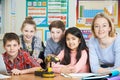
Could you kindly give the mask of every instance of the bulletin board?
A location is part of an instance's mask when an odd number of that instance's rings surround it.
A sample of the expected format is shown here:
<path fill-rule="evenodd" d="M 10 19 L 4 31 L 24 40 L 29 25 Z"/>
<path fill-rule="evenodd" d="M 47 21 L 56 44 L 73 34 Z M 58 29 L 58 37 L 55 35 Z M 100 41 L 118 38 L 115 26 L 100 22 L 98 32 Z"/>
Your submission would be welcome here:
<path fill-rule="evenodd" d="M 90 28 L 93 18 L 96 14 L 102 12 L 106 14 L 111 18 L 114 23 L 115 26 L 120 27 L 118 23 L 119 23 L 118 20 L 119 17 L 117 16 L 119 16 L 118 11 L 119 10 L 118 5 L 118 1 L 116 0 L 111 0 L 113 1 L 109 0 L 111 1 L 106 0 L 108 1 L 104 0 L 98 1 L 99 0 L 89 1 L 77 0 L 76 11 L 76 25 L 77 27 Z"/>
<path fill-rule="evenodd" d="M 113 22 L 116 27 L 120 27 L 120 13 L 119 15 L 120 11 L 120 0 L 116 1 L 118 0 L 109 1 L 103 0 L 99 1 L 101 0 L 98 1 L 98 0 L 89 1 L 91 0 L 88 1 L 82 0 L 77 0 L 76 3 L 76 26 L 81 29 L 81 31 L 85 40 L 88 41 L 92 35 L 91 28 L 90 30 L 91 24 L 93 19 L 96 14 L 101 12 L 106 14 L 111 18 Z"/>
<path fill-rule="evenodd" d="M 69 4 L 69 0 L 26 0 L 26 16 L 32 16 L 35 22 L 36 22 L 37 28 L 37 33 L 36 35 L 40 37 L 43 41 L 44 43 L 50 36 L 50 34 L 48 26 L 49 26 L 51 22 L 55 20 L 59 20 L 63 21 L 66 27 L 68 27 L 68 14 L 69 16 L 68 12 L 69 8 L 68 10 Z"/>
<path fill-rule="evenodd" d="M 34 19 L 37 25 L 37 27 L 48 27 L 51 22 L 55 20 L 60 20 L 64 22 L 67 28 L 68 24 L 68 1 L 70 0 L 27 0 L 26 3 L 26 16 L 32 16 Z"/>

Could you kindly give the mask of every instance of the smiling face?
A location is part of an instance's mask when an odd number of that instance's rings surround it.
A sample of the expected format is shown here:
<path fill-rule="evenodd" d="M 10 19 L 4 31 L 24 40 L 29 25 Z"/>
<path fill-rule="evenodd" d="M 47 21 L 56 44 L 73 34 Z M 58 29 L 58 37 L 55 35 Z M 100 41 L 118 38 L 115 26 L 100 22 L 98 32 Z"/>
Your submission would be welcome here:
<path fill-rule="evenodd" d="M 55 42 L 59 42 L 63 36 L 64 32 L 59 28 L 55 28 L 53 27 L 50 32 L 51 36 L 51 37 L 54 41 Z"/>
<path fill-rule="evenodd" d="M 18 51 L 20 48 L 20 46 L 16 40 L 10 40 L 12 41 L 7 41 L 5 45 L 4 44 L 4 48 L 9 56 L 14 57 L 16 57 L 18 53 Z"/>
<path fill-rule="evenodd" d="M 108 37 L 109 37 L 109 33 L 111 29 L 108 22 L 105 18 L 97 18 L 94 23 L 94 27 L 95 35 L 98 37 L 96 38 L 102 39 Z"/>
<path fill-rule="evenodd" d="M 72 50 L 77 50 L 78 47 L 80 43 L 80 39 L 77 37 L 69 33 L 68 33 L 66 37 L 66 41 L 68 48 L 70 48 Z"/>
<path fill-rule="evenodd" d="M 33 37 L 34 36 L 36 31 L 35 32 L 34 25 L 30 24 L 26 24 L 22 30 L 24 40 L 28 42 L 31 42 Z"/>

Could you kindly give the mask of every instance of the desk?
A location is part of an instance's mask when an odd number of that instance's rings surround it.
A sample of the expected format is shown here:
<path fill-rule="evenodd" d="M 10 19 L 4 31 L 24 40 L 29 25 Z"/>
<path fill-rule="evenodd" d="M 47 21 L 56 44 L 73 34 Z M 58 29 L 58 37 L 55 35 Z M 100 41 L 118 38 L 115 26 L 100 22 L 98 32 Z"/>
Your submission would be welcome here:
<path fill-rule="evenodd" d="M 43 78 L 39 76 L 35 76 L 34 74 L 25 74 L 23 75 L 12 75 L 10 79 L 4 79 L 7 80 L 81 80 L 78 78 L 66 78 L 58 74 L 54 74 L 57 76 L 53 78 Z"/>

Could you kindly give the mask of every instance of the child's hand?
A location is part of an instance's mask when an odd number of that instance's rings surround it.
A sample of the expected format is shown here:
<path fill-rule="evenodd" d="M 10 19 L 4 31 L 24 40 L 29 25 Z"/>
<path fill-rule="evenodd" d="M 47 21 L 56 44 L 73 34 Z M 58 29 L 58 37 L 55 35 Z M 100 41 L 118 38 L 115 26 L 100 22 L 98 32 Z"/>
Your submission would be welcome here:
<path fill-rule="evenodd" d="M 72 67 L 64 66 L 66 67 L 62 67 L 61 69 L 61 73 L 71 73 L 75 72 L 75 69 Z"/>
<path fill-rule="evenodd" d="M 18 75 L 22 74 L 22 71 L 17 69 L 14 69 L 12 70 L 11 71 L 13 75 Z"/>
<path fill-rule="evenodd" d="M 37 60 L 38 63 L 43 63 L 43 60 L 39 58 Z"/>

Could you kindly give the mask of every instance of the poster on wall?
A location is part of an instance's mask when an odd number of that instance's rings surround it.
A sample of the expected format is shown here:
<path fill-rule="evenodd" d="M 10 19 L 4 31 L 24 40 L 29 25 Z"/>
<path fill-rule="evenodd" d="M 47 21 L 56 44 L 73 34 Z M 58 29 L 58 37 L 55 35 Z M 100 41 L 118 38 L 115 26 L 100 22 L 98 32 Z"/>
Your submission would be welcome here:
<path fill-rule="evenodd" d="M 67 27 L 68 25 L 68 1 L 70 0 L 48 0 L 48 23 L 49 25 L 52 21 L 57 20 L 62 20 L 66 25 Z"/>
<path fill-rule="evenodd" d="M 82 29 L 80 29 L 86 42 L 88 42 L 88 40 L 92 37 L 92 33 L 90 29 L 84 28 Z"/>
<path fill-rule="evenodd" d="M 32 16 L 34 20 L 35 21 L 37 26 L 47 26 L 47 0 L 27 0 L 26 5 L 27 6 L 26 9 L 26 16 Z"/>
<path fill-rule="evenodd" d="M 111 1 L 102 0 L 102 1 L 95 0 L 93 1 L 89 1 L 77 0 L 76 11 L 76 26 L 79 27 L 88 27 L 89 28 L 92 22 L 93 18 L 97 13 L 102 13 L 100 12 L 107 14 L 112 20 L 116 27 L 117 26 L 118 28 L 118 1 L 115 0 Z M 91 5 L 89 5 L 90 2 Z"/>
<path fill-rule="evenodd" d="M 64 22 L 67 28 L 68 24 L 68 1 L 70 0 L 27 0 L 26 5 L 26 16 L 31 16 L 33 17 L 35 22 L 36 22 L 38 28 L 39 27 L 48 27 L 51 22 L 55 20 L 60 20 Z"/>

